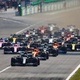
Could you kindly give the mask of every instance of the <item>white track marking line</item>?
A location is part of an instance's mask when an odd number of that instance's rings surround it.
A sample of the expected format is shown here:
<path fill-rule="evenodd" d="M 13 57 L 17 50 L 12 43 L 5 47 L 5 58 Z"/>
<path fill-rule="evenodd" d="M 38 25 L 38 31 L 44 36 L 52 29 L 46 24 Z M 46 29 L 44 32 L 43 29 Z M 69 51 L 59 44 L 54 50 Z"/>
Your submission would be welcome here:
<path fill-rule="evenodd" d="M 15 33 L 18 34 L 28 29 L 28 28 L 32 28 L 31 27 L 41 23 L 46 21 L 40 21 L 40 22 L 30 25 L 27 27 Z M 25 22 L 24 25 L 26 25 Z"/>
<path fill-rule="evenodd" d="M 29 25 L 30 24 L 26 24 L 22 22 L 18 21 L 5 18 L 2 19 L 6 21 L 11 21 L 17 23 L 25 25 Z"/>
<path fill-rule="evenodd" d="M 69 80 L 75 73 L 80 67 L 80 63 L 76 68 L 66 79 L 67 80 Z"/>
<path fill-rule="evenodd" d="M 31 27 L 37 24 L 32 24 L 34 25 L 31 25 L 15 33 L 18 34 L 24 31 L 25 30 L 26 30 Z"/>
<path fill-rule="evenodd" d="M 30 24 L 27 24 L 19 21 L 15 21 L 16 20 L 6 19 L 6 18 L 3 18 L 3 20 L 5 20 L 5 21 L 11 21 L 16 23 L 18 23 L 23 25 L 29 26 L 15 33 L 18 34 L 22 32 L 25 30 L 35 25 L 39 24 L 39 23 L 43 22 L 42 20 L 41 22 L 30 25 Z M 44 21 L 45 22 L 45 21 Z"/>
<path fill-rule="evenodd" d="M 1 73 L 11 68 L 11 66 L 9 66 L 0 71 L 0 73 Z"/>

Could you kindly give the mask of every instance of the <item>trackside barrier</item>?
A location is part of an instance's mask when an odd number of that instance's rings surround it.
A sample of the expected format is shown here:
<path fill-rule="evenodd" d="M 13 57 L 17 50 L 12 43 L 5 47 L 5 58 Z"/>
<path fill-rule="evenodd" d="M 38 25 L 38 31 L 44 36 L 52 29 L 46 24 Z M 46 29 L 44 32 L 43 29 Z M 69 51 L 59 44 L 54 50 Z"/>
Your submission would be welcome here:
<path fill-rule="evenodd" d="M 21 9 L 22 11 L 22 15 L 20 16 L 25 16 L 26 15 L 25 8 L 26 7 L 22 7 Z"/>
<path fill-rule="evenodd" d="M 48 3 L 43 5 L 43 12 L 53 11 L 63 9 L 63 6 L 64 2 L 59 2 L 55 3 Z"/>
<path fill-rule="evenodd" d="M 28 6 L 27 7 L 26 14 L 28 15 L 29 14 L 40 13 L 40 6 L 39 5 L 35 5 L 35 6 L 30 5 Z"/>
<path fill-rule="evenodd" d="M 66 0 L 58 2 L 46 3 L 42 3 L 42 12 L 45 12 L 54 11 L 66 9 L 74 7 L 76 7 L 80 6 L 80 0 Z M 26 11 L 26 15 L 32 14 L 39 13 L 41 12 L 41 8 L 40 4 L 36 5 L 30 5 L 32 4 L 28 5 L 27 4 Z"/>

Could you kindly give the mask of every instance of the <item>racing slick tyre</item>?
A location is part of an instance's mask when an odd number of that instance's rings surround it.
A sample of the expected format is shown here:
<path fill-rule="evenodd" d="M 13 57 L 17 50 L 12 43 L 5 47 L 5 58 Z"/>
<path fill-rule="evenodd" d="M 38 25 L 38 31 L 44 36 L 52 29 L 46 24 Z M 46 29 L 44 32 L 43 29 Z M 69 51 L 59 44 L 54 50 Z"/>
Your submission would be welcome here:
<path fill-rule="evenodd" d="M 46 59 L 49 59 L 49 54 L 47 52 L 46 57 Z"/>
<path fill-rule="evenodd" d="M 67 50 L 66 47 L 62 47 L 61 49 L 62 53 L 59 54 L 67 54 Z"/>
<path fill-rule="evenodd" d="M 34 66 L 38 66 L 38 63 L 35 63 L 33 66 L 36 67 Z"/>
<path fill-rule="evenodd" d="M 51 56 L 55 57 L 58 56 L 58 50 L 53 50 L 53 55 Z"/>
<path fill-rule="evenodd" d="M 64 48 L 61 50 L 63 50 L 63 54 L 67 54 L 67 50 L 66 47 L 62 47 Z"/>
<path fill-rule="evenodd" d="M 54 57 L 58 56 L 58 53 L 54 53 L 56 54 L 53 54 L 53 58 Z"/>
<path fill-rule="evenodd" d="M 4 54 L 8 54 L 6 53 L 4 52 Z"/>
<path fill-rule="evenodd" d="M 37 63 L 38 65 L 36 66 L 40 65 L 40 60 L 38 59 Z"/>
<path fill-rule="evenodd" d="M 67 54 L 67 51 L 64 51 L 63 54 Z"/>
<path fill-rule="evenodd" d="M 53 57 L 54 57 L 58 56 L 58 50 L 57 50 L 53 53 Z"/>
<path fill-rule="evenodd" d="M 15 66 L 15 59 L 13 58 L 11 58 L 11 66 Z"/>
<path fill-rule="evenodd" d="M 40 65 L 40 60 L 38 58 L 38 65 Z"/>
<path fill-rule="evenodd" d="M 3 55 L 4 54 L 9 54 L 4 51 Z"/>
<path fill-rule="evenodd" d="M 36 66 L 40 65 L 40 60 L 38 58 L 37 62 L 32 66 Z"/>

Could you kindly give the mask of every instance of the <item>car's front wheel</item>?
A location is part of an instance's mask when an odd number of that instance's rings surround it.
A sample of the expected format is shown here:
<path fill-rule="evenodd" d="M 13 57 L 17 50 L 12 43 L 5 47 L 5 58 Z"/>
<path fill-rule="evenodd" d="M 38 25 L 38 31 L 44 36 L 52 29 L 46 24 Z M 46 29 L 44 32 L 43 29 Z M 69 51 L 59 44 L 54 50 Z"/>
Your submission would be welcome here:
<path fill-rule="evenodd" d="M 12 57 L 11 60 L 11 66 L 15 66 L 15 61 Z"/>

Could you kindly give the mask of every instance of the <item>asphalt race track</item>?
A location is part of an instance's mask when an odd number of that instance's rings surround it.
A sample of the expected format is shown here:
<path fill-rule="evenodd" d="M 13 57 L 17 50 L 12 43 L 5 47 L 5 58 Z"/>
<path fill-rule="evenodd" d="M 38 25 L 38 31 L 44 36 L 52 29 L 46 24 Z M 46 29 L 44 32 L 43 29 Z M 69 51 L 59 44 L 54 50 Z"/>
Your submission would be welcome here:
<path fill-rule="evenodd" d="M 3 54 L 3 50 L 0 50 L 0 80 L 65 80 L 69 75 L 80 63 L 80 53 L 75 53 L 77 52 L 71 53 L 67 53 L 67 55 L 64 55 L 60 54 L 59 56 L 55 57 L 50 57 L 49 60 L 45 61 L 41 61 L 41 62 L 40 66 L 36 67 L 26 66 L 21 66 L 11 67 L 10 64 L 10 60 L 12 56 L 17 56 L 15 55 L 5 55 Z M 11 13 L 10 12 L 7 16 L 6 13 L 0 13 L 0 37 L 7 37 L 11 34 L 16 33 L 18 33 L 24 30 L 24 29 L 28 29 L 30 26 L 30 28 L 33 27 L 37 28 L 35 27 L 42 25 L 47 25 L 49 23 L 55 23 L 58 25 L 56 26 L 62 27 L 66 27 L 68 25 L 72 25 L 70 24 L 76 25 L 77 28 L 80 28 L 80 8 L 74 8 L 76 9 L 71 9 L 66 11 L 54 12 L 53 14 L 53 12 L 37 14 L 31 15 L 24 17 L 15 16 Z M 11 16 L 12 15 L 14 16 Z"/>

